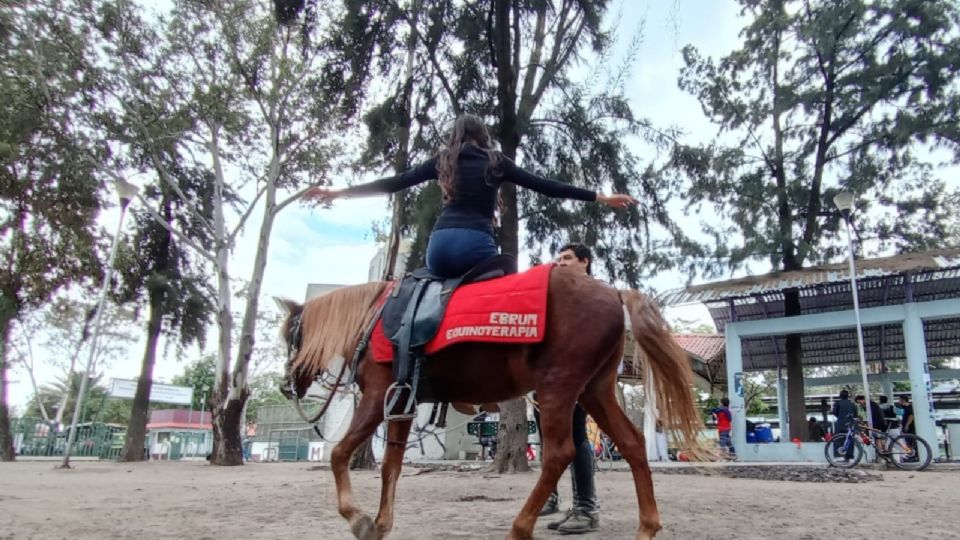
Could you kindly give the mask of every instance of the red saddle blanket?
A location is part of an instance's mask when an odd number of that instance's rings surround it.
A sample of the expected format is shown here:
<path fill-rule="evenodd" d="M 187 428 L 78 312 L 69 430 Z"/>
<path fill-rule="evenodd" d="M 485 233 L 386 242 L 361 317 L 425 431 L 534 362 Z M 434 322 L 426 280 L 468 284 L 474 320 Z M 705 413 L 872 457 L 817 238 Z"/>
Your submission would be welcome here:
<path fill-rule="evenodd" d="M 455 290 L 447 306 L 444 318 L 435 337 L 425 347 L 426 354 L 432 354 L 454 344 L 464 342 L 487 342 L 520 344 L 541 342 L 544 337 L 549 276 L 553 264 L 544 264 L 524 272 L 504 277 L 461 286 Z M 370 340 L 374 361 L 381 363 L 393 362 L 393 345 L 384 334 L 382 321 L 378 321 Z"/>

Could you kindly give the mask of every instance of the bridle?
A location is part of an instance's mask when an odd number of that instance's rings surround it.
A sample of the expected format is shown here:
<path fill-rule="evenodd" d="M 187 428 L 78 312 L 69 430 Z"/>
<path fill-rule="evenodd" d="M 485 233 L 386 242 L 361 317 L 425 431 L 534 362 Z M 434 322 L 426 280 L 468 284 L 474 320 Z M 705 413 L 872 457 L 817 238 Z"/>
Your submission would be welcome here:
<path fill-rule="evenodd" d="M 307 422 L 314 425 L 314 429 L 320 437 L 324 438 L 317 423 L 327 411 L 333 400 L 332 399 L 339 388 L 352 386 L 356 381 L 357 369 L 361 358 L 368 347 L 375 327 L 381 316 L 385 303 L 378 300 L 379 304 L 371 319 L 364 328 L 350 363 L 350 376 L 346 381 L 342 380 L 347 372 L 348 363 L 344 360 L 336 377 L 331 383 L 325 371 L 318 373 L 314 380 L 320 382 L 323 387 L 330 390 L 329 394 L 318 413 L 312 416 L 308 415 L 301 405 L 296 386 L 296 379 L 290 371 L 290 365 L 298 353 L 302 343 L 302 312 L 291 319 L 291 330 L 289 336 L 287 350 L 287 374 L 289 378 L 289 390 L 294 407 L 300 416 Z M 389 294 L 389 287 L 384 293 Z"/>

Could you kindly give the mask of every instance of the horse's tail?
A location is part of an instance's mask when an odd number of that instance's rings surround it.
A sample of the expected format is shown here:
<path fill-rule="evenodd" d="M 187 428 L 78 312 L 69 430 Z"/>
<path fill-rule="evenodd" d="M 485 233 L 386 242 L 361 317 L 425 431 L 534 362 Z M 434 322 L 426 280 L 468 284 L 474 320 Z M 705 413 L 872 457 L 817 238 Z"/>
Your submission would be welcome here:
<path fill-rule="evenodd" d="M 620 296 L 627 309 L 633 336 L 643 353 L 644 361 L 652 377 L 652 381 L 644 381 L 645 392 L 652 387 L 663 428 L 675 434 L 680 447 L 700 456 L 705 450 L 698 438 L 704 427 L 701 415 L 695 404 L 692 385 L 693 375 L 687 355 L 673 337 L 657 305 L 647 296 L 635 290 L 620 290 Z"/>

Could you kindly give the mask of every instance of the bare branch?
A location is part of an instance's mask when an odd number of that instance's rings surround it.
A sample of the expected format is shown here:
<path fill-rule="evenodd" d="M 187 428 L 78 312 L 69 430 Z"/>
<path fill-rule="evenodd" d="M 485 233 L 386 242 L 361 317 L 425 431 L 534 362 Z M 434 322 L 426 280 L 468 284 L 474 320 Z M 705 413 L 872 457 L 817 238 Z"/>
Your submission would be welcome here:
<path fill-rule="evenodd" d="M 257 193 L 253 200 L 248 205 L 236 226 L 227 236 L 226 238 L 228 245 L 233 245 L 236 238 L 255 208 L 259 199 L 263 196 L 267 189 L 266 184 L 263 187 L 258 189 Z"/>
<path fill-rule="evenodd" d="M 567 61 L 574 50 L 585 27 L 586 23 L 582 13 L 577 12 L 572 20 L 566 25 L 561 24 L 555 37 L 550 59 L 546 64 L 541 78 L 532 98 L 528 103 L 529 108 L 525 111 L 526 115 L 531 114 L 533 110 L 539 103 L 543 95 L 556 76 Z M 574 27 L 576 28 L 569 40 L 565 40 L 568 31 Z M 565 5 L 562 17 L 566 16 L 568 6 Z"/>
<path fill-rule="evenodd" d="M 147 212 L 161 225 L 175 236 L 182 242 L 188 245 L 192 248 L 199 254 L 216 265 L 216 256 L 205 249 L 189 237 L 178 230 L 168 222 L 155 210 L 151 207 L 149 203 L 139 192 L 136 197 L 141 203 L 143 208 Z"/>
<path fill-rule="evenodd" d="M 451 107 L 456 115 L 462 114 L 462 109 L 456 97 L 456 95 L 449 80 L 445 74 L 445 70 L 442 68 L 436 55 L 438 48 L 430 44 L 419 30 L 415 21 L 408 13 L 406 9 L 400 7 L 395 0 L 388 0 L 391 5 L 401 16 L 408 24 L 410 30 L 421 44 L 427 53 L 427 57 L 434 69 L 435 73 L 446 93 Z"/>
<path fill-rule="evenodd" d="M 313 186 L 309 186 L 298 191 L 286 199 L 285 199 L 276 205 L 273 211 L 274 214 L 277 214 L 287 206 L 300 199 L 304 193 L 309 190 Z"/>
<path fill-rule="evenodd" d="M 530 53 L 529 60 L 523 86 L 520 93 L 520 111 L 528 110 L 530 101 L 533 97 L 533 90 L 537 71 L 542 68 L 541 64 L 542 58 L 543 45 L 546 38 L 545 29 L 547 5 L 543 3 L 537 13 L 537 19 L 535 24 L 534 37 L 534 46 Z"/>

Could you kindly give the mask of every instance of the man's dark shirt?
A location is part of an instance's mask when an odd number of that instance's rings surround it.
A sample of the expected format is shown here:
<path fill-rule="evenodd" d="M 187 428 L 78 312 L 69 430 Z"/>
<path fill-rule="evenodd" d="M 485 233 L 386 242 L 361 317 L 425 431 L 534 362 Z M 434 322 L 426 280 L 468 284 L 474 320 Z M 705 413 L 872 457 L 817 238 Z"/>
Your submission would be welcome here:
<path fill-rule="evenodd" d="M 874 428 L 883 431 L 887 430 L 887 423 L 883 411 L 879 405 L 879 404 L 871 400 L 870 403 L 871 419 Z"/>
<path fill-rule="evenodd" d="M 839 399 L 833 403 L 832 414 L 836 417 L 835 432 L 839 433 L 845 431 L 858 415 L 857 407 L 853 402 L 848 399 Z"/>
<path fill-rule="evenodd" d="M 914 413 L 912 405 L 900 405 L 903 411 L 902 418 L 902 429 L 907 433 L 916 433 L 915 428 L 916 430 L 915 422 Z M 912 419 L 910 424 L 908 427 L 908 419 Z"/>

